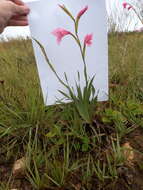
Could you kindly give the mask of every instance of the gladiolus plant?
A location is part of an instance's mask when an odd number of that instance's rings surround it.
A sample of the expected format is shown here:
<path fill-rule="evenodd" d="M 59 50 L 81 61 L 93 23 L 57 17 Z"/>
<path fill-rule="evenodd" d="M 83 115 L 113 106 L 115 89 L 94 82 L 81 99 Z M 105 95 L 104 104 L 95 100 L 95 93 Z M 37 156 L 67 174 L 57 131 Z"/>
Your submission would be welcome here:
<path fill-rule="evenodd" d="M 78 12 L 77 16 L 76 17 L 75 19 L 72 14 L 70 12 L 66 7 L 65 5 L 59 5 L 60 8 L 73 20 L 75 33 L 73 33 L 64 29 L 58 28 L 53 31 L 52 32 L 53 35 L 56 36 L 58 44 L 60 44 L 61 41 L 63 37 L 67 35 L 71 35 L 78 45 L 80 49 L 81 55 L 83 60 L 84 66 L 84 74 L 86 82 L 87 84 L 87 74 L 86 69 L 85 56 L 86 46 L 88 46 L 92 45 L 93 36 L 92 34 L 88 34 L 85 36 L 83 46 L 79 38 L 78 32 L 78 28 L 79 22 L 81 18 L 86 12 L 88 10 L 88 6 L 86 6 Z"/>
<path fill-rule="evenodd" d="M 57 78 L 62 85 L 67 88 L 69 95 L 64 92 L 59 90 L 60 93 L 68 100 L 73 102 L 76 107 L 77 110 L 81 117 L 88 123 L 90 123 L 92 118 L 93 110 L 91 109 L 93 109 L 92 105 L 96 105 L 97 99 L 94 86 L 93 87 L 94 76 L 90 79 L 88 78 L 86 64 L 85 58 L 86 54 L 86 48 L 87 46 L 91 46 L 93 42 L 93 34 L 86 34 L 82 42 L 81 39 L 80 41 L 78 30 L 79 26 L 79 22 L 82 16 L 87 12 L 88 8 L 88 6 L 86 6 L 81 10 L 78 13 L 76 17 L 74 17 L 71 13 L 66 7 L 65 5 L 59 5 L 59 6 L 69 17 L 73 22 L 74 26 L 74 30 L 75 32 L 73 33 L 63 28 L 56 28 L 50 33 L 56 37 L 57 44 L 60 44 L 65 36 L 68 36 L 73 38 L 73 39 L 77 44 L 80 50 L 81 55 L 83 62 L 84 67 L 85 87 L 82 89 L 80 85 L 80 74 L 78 71 L 78 81 L 79 83 L 76 82 L 76 89 L 77 95 L 75 95 L 75 91 L 74 88 L 69 86 L 68 79 L 66 73 L 64 73 L 65 77 L 65 82 L 61 79 L 52 65 L 46 53 L 44 48 L 40 42 L 36 40 L 35 41 L 37 42 L 41 49 L 49 66 L 54 73 Z"/>
<path fill-rule="evenodd" d="M 132 10 L 134 12 L 142 24 L 143 24 L 143 20 L 139 13 L 137 12 L 136 7 L 131 4 L 127 2 L 125 2 L 121 5 L 123 5 L 123 8 L 129 10 L 127 11 Z"/>

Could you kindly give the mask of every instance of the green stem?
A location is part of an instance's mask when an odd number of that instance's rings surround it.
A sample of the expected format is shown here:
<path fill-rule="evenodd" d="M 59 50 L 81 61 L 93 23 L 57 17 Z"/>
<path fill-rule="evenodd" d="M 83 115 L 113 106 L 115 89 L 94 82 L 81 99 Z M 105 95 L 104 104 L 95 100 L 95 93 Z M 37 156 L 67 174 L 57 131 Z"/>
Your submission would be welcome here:
<path fill-rule="evenodd" d="M 134 7 L 129 3 L 127 4 L 132 7 L 132 9 L 139 19 L 142 24 L 143 24 L 143 20 L 138 13 Z"/>
<path fill-rule="evenodd" d="M 87 72 L 85 58 L 85 51 L 86 47 L 83 47 L 83 50 L 82 47 L 78 34 L 78 29 L 79 19 L 74 19 L 74 18 L 68 9 L 64 6 L 62 7 L 61 5 L 61 7 L 66 14 L 73 20 L 75 29 L 75 35 L 71 33 L 71 35 L 75 40 L 77 43 L 80 49 L 81 54 L 84 65 L 84 73 L 86 84 L 87 86 L 88 81 L 87 76 Z"/>
<path fill-rule="evenodd" d="M 54 68 L 50 62 L 45 50 L 45 48 L 43 46 L 38 40 L 34 39 L 35 41 L 39 46 L 44 56 L 46 61 L 53 72 L 61 84 L 65 86 L 67 88 L 69 88 L 68 85 L 65 84 L 59 76 Z"/>
<path fill-rule="evenodd" d="M 80 50 L 82 58 L 84 65 L 84 73 L 86 84 L 87 86 L 88 81 L 87 76 L 87 72 L 85 58 L 84 47 L 83 49 L 78 35 L 78 30 L 76 24 L 76 22 L 74 22 L 75 28 L 75 32 L 76 40 L 78 43 Z"/>
<path fill-rule="evenodd" d="M 143 20 L 134 8 L 133 9 L 133 10 L 139 19 L 142 24 L 143 24 Z"/>

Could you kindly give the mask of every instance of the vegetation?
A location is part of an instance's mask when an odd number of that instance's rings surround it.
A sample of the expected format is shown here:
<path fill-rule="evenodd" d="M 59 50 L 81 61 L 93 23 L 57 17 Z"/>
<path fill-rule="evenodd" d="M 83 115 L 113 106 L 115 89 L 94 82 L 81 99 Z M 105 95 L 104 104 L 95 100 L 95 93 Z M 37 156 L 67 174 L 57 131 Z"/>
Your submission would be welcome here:
<path fill-rule="evenodd" d="M 88 98 L 83 106 L 79 107 L 81 99 L 72 102 L 68 104 L 62 104 L 46 107 L 44 106 L 35 62 L 30 39 L 23 39 L 4 41 L 0 43 L 0 140 L 1 144 L 0 151 L 0 190 L 20 189 L 25 190 L 92 190 L 133 189 L 140 190 L 143 186 L 142 180 L 143 174 L 143 142 L 142 138 L 143 130 L 143 70 L 142 62 L 143 58 L 143 33 L 111 33 L 109 36 L 109 50 L 110 96 L 109 101 L 105 102 L 88 101 Z M 24 157 L 25 167 L 24 172 L 14 175 L 12 169 L 14 162 Z M 125 146 L 128 142 L 129 146 Z"/>

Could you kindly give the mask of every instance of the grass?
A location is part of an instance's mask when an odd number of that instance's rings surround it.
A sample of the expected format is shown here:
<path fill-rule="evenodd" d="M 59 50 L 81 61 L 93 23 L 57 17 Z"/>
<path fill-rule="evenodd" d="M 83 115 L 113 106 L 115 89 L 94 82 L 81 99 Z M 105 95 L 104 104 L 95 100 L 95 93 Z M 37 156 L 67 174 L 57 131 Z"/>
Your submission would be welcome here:
<path fill-rule="evenodd" d="M 4 190 L 16 187 L 24 189 L 25 184 L 29 189 L 42 190 L 46 189 L 51 190 L 72 190 L 117 189 L 121 177 L 119 172 L 122 168 L 131 169 L 127 164 L 127 158 L 124 153 L 123 143 L 127 140 L 132 133 L 137 130 L 142 130 L 143 124 L 143 82 L 143 69 L 142 65 L 143 55 L 143 34 L 139 33 L 111 33 L 109 36 L 109 44 L 110 98 L 108 102 L 97 102 L 94 100 L 91 106 L 85 104 L 81 110 L 76 107 L 79 102 L 46 107 L 44 106 L 36 67 L 30 39 L 25 39 L 12 40 L 0 43 L 0 139 L 1 144 L 0 153 L 0 171 L 2 174 L 0 177 L 0 189 Z M 17 178 L 11 174 L 13 161 L 23 157 L 26 159 L 26 168 L 25 175 L 21 178 L 20 186 Z M 90 120 L 86 115 L 81 113 L 87 108 L 90 112 Z M 6 177 L 3 177 L 1 166 L 10 169 L 5 172 Z M 130 184 L 124 182 L 122 185 L 131 189 Z M 137 164 L 142 166 L 142 162 Z"/>

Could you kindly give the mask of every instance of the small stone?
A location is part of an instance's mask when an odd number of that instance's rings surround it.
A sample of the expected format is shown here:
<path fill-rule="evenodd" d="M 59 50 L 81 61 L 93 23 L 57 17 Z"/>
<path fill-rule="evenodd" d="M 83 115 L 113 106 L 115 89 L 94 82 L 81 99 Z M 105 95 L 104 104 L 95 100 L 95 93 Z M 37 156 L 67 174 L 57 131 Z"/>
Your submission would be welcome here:
<path fill-rule="evenodd" d="M 133 165 L 134 157 L 135 157 L 133 149 L 130 144 L 131 143 L 128 142 L 124 143 L 123 147 L 122 145 L 124 155 L 126 159 L 127 164 L 132 165 Z"/>
<path fill-rule="evenodd" d="M 22 157 L 22 158 L 16 161 L 15 162 L 13 166 L 12 173 L 14 176 L 20 176 L 25 174 L 26 165 L 25 162 L 26 161 L 25 157 Z"/>

